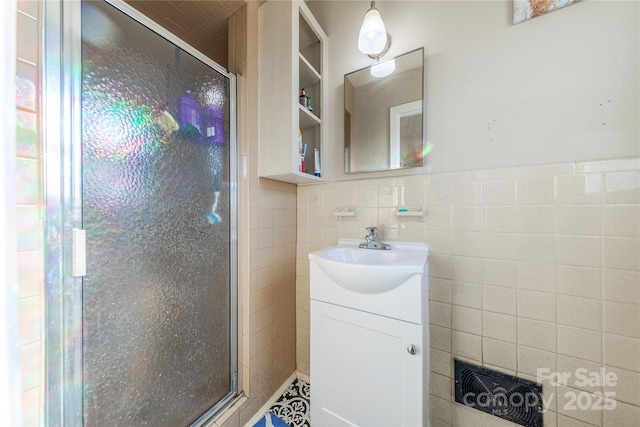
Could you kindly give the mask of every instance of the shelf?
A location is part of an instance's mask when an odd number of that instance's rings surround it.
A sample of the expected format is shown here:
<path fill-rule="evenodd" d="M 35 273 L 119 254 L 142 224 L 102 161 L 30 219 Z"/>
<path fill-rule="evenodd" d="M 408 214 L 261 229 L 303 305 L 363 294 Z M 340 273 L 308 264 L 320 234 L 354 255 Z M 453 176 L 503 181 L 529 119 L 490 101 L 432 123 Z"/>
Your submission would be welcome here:
<path fill-rule="evenodd" d="M 259 112 L 261 119 L 259 138 L 258 175 L 262 177 L 297 184 L 307 184 L 325 182 L 324 178 L 314 176 L 314 168 L 315 150 L 319 151 L 321 161 L 325 153 L 327 133 L 327 110 L 328 88 L 326 84 L 326 65 L 328 61 L 327 36 L 303 0 L 279 1 L 273 0 L 262 3 L 258 10 L 258 37 L 261 43 L 258 57 L 259 69 Z M 300 158 L 298 133 L 301 129 L 304 143 L 307 147 L 305 162 L 307 173 L 298 171 Z M 301 89 L 311 101 L 312 111 L 298 104 Z"/>
<path fill-rule="evenodd" d="M 300 114 L 299 115 L 299 121 L 300 121 L 299 125 L 300 129 L 303 129 L 311 127 L 319 126 L 321 124 L 321 120 L 312 112 L 298 104 Z"/>
<path fill-rule="evenodd" d="M 304 50 L 314 46 L 319 43 L 319 39 L 312 28 L 306 21 L 303 16 L 300 16 L 299 25 L 299 49 Z"/>
<path fill-rule="evenodd" d="M 308 9 L 300 8 L 298 31 L 298 51 L 304 56 L 306 61 L 316 70 L 320 70 L 321 66 L 321 45 L 324 37 L 318 33 L 322 32 L 322 30 L 318 28 L 314 29 L 318 24 L 313 17 Z M 312 25 L 310 21 L 314 22 Z"/>
<path fill-rule="evenodd" d="M 297 171 L 290 172 L 274 175 L 264 175 L 263 177 L 279 181 L 290 182 L 288 183 L 300 184 L 318 183 L 326 181 L 321 177 L 317 177 L 314 175 Z"/>
<path fill-rule="evenodd" d="M 353 218 L 357 217 L 359 213 L 359 209 L 356 207 L 337 207 L 334 212 L 334 216 L 342 218 L 345 217 L 349 217 Z"/>
<path fill-rule="evenodd" d="M 398 219 L 402 218 L 411 219 L 422 222 L 426 220 L 426 209 L 423 207 L 415 207 L 399 206 L 396 212 L 396 215 Z"/>
<path fill-rule="evenodd" d="M 299 84 L 301 88 L 307 88 L 313 86 L 321 82 L 321 76 L 318 72 L 308 61 L 303 55 L 302 53 L 299 53 Z"/>

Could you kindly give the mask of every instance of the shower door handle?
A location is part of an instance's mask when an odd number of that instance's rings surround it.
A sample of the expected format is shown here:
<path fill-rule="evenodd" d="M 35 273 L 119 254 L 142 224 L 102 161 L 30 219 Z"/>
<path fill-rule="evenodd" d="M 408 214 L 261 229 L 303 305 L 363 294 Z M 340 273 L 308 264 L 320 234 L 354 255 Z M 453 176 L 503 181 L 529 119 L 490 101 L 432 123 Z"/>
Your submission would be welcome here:
<path fill-rule="evenodd" d="M 73 228 L 72 231 L 72 276 L 77 277 L 81 277 L 86 275 L 86 234 L 85 230 Z"/>

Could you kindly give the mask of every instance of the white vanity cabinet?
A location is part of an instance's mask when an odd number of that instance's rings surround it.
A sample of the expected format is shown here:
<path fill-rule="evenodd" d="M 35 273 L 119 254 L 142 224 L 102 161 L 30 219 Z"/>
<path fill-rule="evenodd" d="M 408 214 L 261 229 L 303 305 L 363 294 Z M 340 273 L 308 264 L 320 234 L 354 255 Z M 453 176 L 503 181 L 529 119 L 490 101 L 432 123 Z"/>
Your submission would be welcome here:
<path fill-rule="evenodd" d="M 326 135 L 328 86 L 325 81 L 328 59 L 328 38 L 311 12 L 302 0 L 285 1 L 269 0 L 259 7 L 259 49 L 258 68 L 259 90 L 259 151 L 258 172 L 260 177 L 298 184 L 324 181 L 322 177 L 315 176 L 314 149 L 318 149 L 322 167 Z M 299 129 L 302 134 L 302 143 L 306 144 L 305 171 L 299 171 Z M 311 101 L 310 107 L 300 105 L 300 92 L 303 88 Z"/>
<path fill-rule="evenodd" d="M 426 261 L 428 251 L 425 245 L 424 272 L 413 275 L 399 285 L 382 291 L 369 292 L 361 288 L 356 292 L 331 279 L 317 258 L 310 254 L 311 338 L 311 422 L 315 426 L 428 426 L 428 367 L 429 345 L 428 322 L 428 272 Z"/>
<path fill-rule="evenodd" d="M 422 414 L 427 394 L 422 388 L 424 352 L 426 348 L 422 340 L 423 330 L 422 326 L 319 301 L 311 300 L 311 383 L 312 387 L 311 416 L 313 426 L 337 426 L 346 425 L 369 426 L 424 426 Z M 416 347 L 415 354 L 410 354 L 408 349 L 412 346 Z"/>

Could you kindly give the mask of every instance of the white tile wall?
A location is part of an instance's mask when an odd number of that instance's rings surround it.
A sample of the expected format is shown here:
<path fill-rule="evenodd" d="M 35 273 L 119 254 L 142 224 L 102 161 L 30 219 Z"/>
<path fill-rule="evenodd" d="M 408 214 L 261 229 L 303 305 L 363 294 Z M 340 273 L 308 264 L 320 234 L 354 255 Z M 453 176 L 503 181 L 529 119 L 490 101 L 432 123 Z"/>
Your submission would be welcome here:
<path fill-rule="evenodd" d="M 556 387 L 544 380 L 545 396 L 551 402 L 544 417 L 545 426 L 603 426 L 635 425 L 640 415 L 640 190 L 640 158 L 569 163 L 342 182 L 298 187 L 297 315 L 298 323 L 298 369 L 308 373 L 308 355 L 308 252 L 337 243 L 338 238 L 362 238 L 365 226 L 378 225 L 385 240 L 421 241 L 430 245 L 431 412 L 433 426 L 502 425 L 499 419 L 452 403 L 451 384 L 454 357 L 535 380 L 538 368 L 573 372 L 580 367 L 596 373 L 601 367 L 616 373 L 621 380 L 615 387 L 590 386 L 572 382 Z M 615 391 L 618 405 L 614 411 L 568 410 L 566 392 L 591 392 Z M 393 213 L 396 206 L 410 203 L 427 207 L 426 222 L 399 221 Z M 356 206 L 361 208 L 360 218 L 337 220 L 330 213 L 336 206 Z"/>

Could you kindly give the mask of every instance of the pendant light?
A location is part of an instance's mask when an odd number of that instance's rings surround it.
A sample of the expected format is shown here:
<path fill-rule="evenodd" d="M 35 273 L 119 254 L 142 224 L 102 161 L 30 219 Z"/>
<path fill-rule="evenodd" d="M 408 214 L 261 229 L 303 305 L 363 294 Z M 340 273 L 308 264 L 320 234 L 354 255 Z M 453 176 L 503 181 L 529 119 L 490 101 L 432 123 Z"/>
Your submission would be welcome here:
<path fill-rule="evenodd" d="M 359 50 L 363 53 L 373 57 L 380 57 L 386 47 L 388 50 L 388 39 L 386 29 L 381 17 L 380 13 L 375 6 L 375 1 L 372 1 L 370 9 L 366 13 L 359 33 L 358 44 Z"/>

